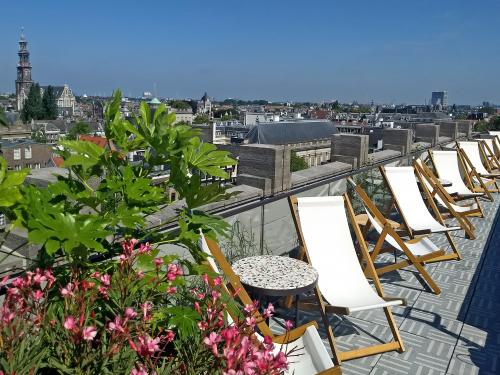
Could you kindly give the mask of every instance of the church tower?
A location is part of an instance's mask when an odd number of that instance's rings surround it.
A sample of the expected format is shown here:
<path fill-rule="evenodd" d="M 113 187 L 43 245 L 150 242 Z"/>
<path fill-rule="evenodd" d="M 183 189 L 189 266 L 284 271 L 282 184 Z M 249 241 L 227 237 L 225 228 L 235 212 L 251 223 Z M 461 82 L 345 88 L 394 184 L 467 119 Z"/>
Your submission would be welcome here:
<path fill-rule="evenodd" d="M 24 31 L 21 31 L 21 36 L 19 42 L 19 50 L 18 52 L 19 60 L 17 68 L 16 91 L 17 107 L 18 111 L 22 110 L 24 103 L 29 93 L 29 91 L 33 83 L 31 73 L 32 68 L 29 59 L 29 52 L 27 48 L 27 42 L 24 36 Z"/>

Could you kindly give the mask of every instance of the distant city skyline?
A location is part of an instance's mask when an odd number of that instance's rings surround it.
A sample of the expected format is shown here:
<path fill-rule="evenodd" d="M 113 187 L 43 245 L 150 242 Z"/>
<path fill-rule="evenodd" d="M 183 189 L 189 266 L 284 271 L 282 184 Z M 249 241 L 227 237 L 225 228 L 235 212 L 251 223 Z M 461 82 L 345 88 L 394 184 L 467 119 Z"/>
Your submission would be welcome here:
<path fill-rule="evenodd" d="M 121 88 L 124 95 L 139 96 L 145 90 L 162 97 L 200 98 L 205 92 L 219 100 L 230 98 L 278 101 L 322 101 L 331 100 L 385 103 L 425 104 L 430 102 L 432 91 L 447 91 L 449 104 L 479 104 L 485 101 L 500 104 L 500 47 L 496 36 L 500 35 L 500 27 L 496 15 L 500 13 L 500 2 L 489 0 L 481 2 L 480 7 L 469 1 L 422 1 L 415 4 L 389 0 L 382 4 L 368 1 L 350 3 L 289 1 L 285 2 L 203 2 L 143 4 L 125 0 L 118 3 L 90 1 L 78 2 L 25 0 L 21 3 L 10 2 L 2 4 L 3 18 L 0 24 L 0 92 L 14 92 L 20 27 L 24 26 L 33 68 L 33 80 L 42 84 L 69 84 L 76 94 L 108 95 L 116 88 Z"/>

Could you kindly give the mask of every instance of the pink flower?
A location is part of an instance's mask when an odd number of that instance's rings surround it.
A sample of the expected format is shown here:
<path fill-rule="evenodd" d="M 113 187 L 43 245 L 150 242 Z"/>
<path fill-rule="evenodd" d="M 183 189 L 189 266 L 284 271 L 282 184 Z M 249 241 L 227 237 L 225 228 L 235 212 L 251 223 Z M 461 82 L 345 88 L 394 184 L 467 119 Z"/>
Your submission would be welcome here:
<path fill-rule="evenodd" d="M 247 304 L 246 306 L 245 304 L 244 311 L 249 314 L 253 312 L 255 310 L 255 306 L 252 304 Z"/>
<path fill-rule="evenodd" d="M 0 287 L 1 287 L 7 284 L 7 282 L 9 279 L 9 275 L 5 275 L 1 280 L 0 283 Z"/>
<path fill-rule="evenodd" d="M 220 276 L 218 277 L 216 277 L 213 281 L 214 285 L 216 286 L 220 286 L 222 284 L 222 280 Z"/>
<path fill-rule="evenodd" d="M 33 292 L 33 298 L 35 301 L 39 301 L 42 297 L 43 299 L 44 293 L 40 290 L 35 290 L 37 291 Z"/>
<path fill-rule="evenodd" d="M 9 324 L 14 318 L 15 317 L 15 313 L 9 310 L 10 309 L 6 306 L 4 306 L 1 311 L 2 319 L 2 320 L 5 324 Z"/>
<path fill-rule="evenodd" d="M 137 251 L 141 254 L 148 253 L 150 252 L 152 248 L 148 241 L 145 244 L 143 243 L 140 244 L 139 251 Z"/>
<path fill-rule="evenodd" d="M 153 262 L 154 262 L 155 265 L 158 269 L 163 263 L 163 259 L 161 258 L 155 258 Z"/>
<path fill-rule="evenodd" d="M 208 324 L 207 322 L 203 320 L 203 321 L 198 322 L 197 324 L 199 328 L 199 329 L 203 331 L 208 329 Z"/>
<path fill-rule="evenodd" d="M 169 286 L 167 290 L 168 295 L 169 294 L 173 294 L 176 293 L 177 289 L 175 286 Z"/>
<path fill-rule="evenodd" d="M 64 328 L 68 330 L 72 330 L 76 328 L 76 321 L 74 317 L 72 316 L 67 316 L 64 322 Z"/>
<path fill-rule="evenodd" d="M 175 333 L 171 330 L 167 330 L 167 333 L 165 337 L 166 342 L 168 343 L 173 341 L 175 337 Z"/>
<path fill-rule="evenodd" d="M 100 279 L 101 281 L 104 286 L 109 287 L 110 285 L 110 283 L 111 279 L 109 274 L 105 274 L 100 277 Z"/>
<path fill-rule="evenodd" d="M 136 351 L 139 355 L 148 357 L 152 356 L 155 352 L 159 350 L 158 342 L 159 343 L 160 342 L 160 338 L 158 337 L 154 339 L 147 335 L 143 335 L 138 337 L 139 342 L 139 346 Z"/>
<path fill-rule="evenodd" d="M 133 308 L 129 307 L 128 306 L 125 310 L 125 314 L 124 314 L 127 319 L 132 319 L 137 316 L 137 314 L 134 310 Z"/>
<path fill-rule="evenodd" d="M 46 269 L 44 272 L 44 276 L 45 276 L 48 282 L 48 288 L 51 288 L 55 281 L 55 278 L 53 274 L 51 269 Z"/>
<path fill-rule="evenodd" d="M 61 295 L 66 298 L 66 297 L 73 296 L 74 296 L 73 289 L 74 291 L 74 287 L 72 283 L 68 283 L 66 287 L 60 289 Z"/>
<path fill-rule="evenodd" d="M 117 331 L 123 333 L 125 332 L 125 329 L 123 325 L 122 324 L 122 319 L 120 316 L 116 316 L 113 322 L 111 322 L 108 324 L 108 328 L 110 332 Z"/>
<path fill-rule="evenodd" d="M 99 294 L 105 299 L 107 300 L 109 298 L 108 293 L 108 289 L 104 286 L 100 286 L 98 289 Z"/>
<path fill-rule="evenodd" d="M 130 256 L 136 245 L 138 241 L 136 239 L 132 239 L 127 241 L 122 242 L 122 249 L 124 250 L 124 254 L 127 256 Z"/>
<path fill-rule="evenodd" d="M 245 318 L 245 324 L 250 327 L 254 327 L 255 326 L 257 322 L 256 323 L 256 318 L 252 316 L 250 316 Z"/>
<path fill-rule="evenodd" d="M 274 312 L 274 306 L 271 304 L 270 303 L 266 309 L 265 309 L 263 313 L 263 317 L 267 319 L 268 318 L 272 316 Z"/>
<path fill-rule="evenodd" d="M 205 345 L 206 345 L 211 348 L 214 355 L 218 357 L 218 350 L 217 345 L 221 340 L 221 336 L 215 332 L 211 332 L 208 337 L 205 337 L 203 341 Z"/>
<path fill-rule="evenodd" d="M 20 288 L 24 287 L 24 281 L 21 277 L 17 277 L 12 280 L 12 285 L 16 288 Z"/>
<path fill-rule="evenodd" d="M 141 303 L 141 307 L 143 315 L 143 320 L 146 321 L 150 319 L 151 318 L 150 313 L 150 312 L 152 308 L 152 303 L 148 301 L 147 301 L 142 304 Z"/>
<path fill-rule="evenodd" d="M 167 280 L 169 281 L 173 281 L 179 276 L 183 275 L 183 271 L 181 267 L 178 265 L 174 263 L 170 263 L 167 268 Z"/>
<path fill-rule="evenodd" d="M 139 366 L 139 369 L 134 368 L 133 370 L 132 368 L 130 375 L 148 375 L 147 369 L 146 371 L 144 368 L 145 367 Z"/>
<path fill-rule="evenodd" d="M 33 277 L 33 280 L 34 284 L 39 285 L 47 280 L 47 277 L 41 273 L 40 269 L 38 268 L 37 268 Z"/>
<path fill-rule="evenodd" d="M 285 322 L 285 326 L 287 330 L 291 330 L 293 328 L 293 324 L 290 320 L 286 320 Z"/>
<path fill-rule="evenodd" d="M 88 326 L 83 329 L 82 334 L 83 339 L 87 341 L 92 341 L 95 337 L 97 333 L 97 331 L 95 327 L 91 326 Z"/>

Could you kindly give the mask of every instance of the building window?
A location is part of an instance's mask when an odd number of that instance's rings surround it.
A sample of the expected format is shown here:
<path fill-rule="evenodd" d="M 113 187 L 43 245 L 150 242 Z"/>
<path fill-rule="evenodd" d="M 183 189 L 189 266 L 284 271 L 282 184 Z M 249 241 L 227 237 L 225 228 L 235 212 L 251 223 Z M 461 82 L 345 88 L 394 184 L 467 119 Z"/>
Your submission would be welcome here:
<path fill-rule="evenodd" d="M 34 169 L 40 169 L 41 167 L 40 163 L 35 163 L 34 165 Z"/>
<path fill-rule="evenodd" d="M 16 160 L 20 160 L 21 158 L 21 149 L 19 148 L 15 148 L 13 154 L 13 159 Z"/>
<path fill-rule="evenodd" d="M 31 159 L 32 157 L 32 151 L 31 146 L 26 146 L 24 150 L 25 150 L 25 159 Z"/>

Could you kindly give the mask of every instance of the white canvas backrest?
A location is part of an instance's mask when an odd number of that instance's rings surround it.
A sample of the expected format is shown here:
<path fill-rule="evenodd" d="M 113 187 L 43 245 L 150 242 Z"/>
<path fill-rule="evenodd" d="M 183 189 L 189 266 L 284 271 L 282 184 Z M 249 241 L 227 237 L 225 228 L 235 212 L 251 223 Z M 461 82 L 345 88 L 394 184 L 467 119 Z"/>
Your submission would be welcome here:
<path fill-rule="evenodd" d="M 463 181 L 462 176 L 460 172 L 457 151 L 432 151 L 432 159 L 433 159 L 437 174 L 441 178 L 452 182 L 452 186 L 453 190 L 457 191 L 464 194 L 473 194 Z"/>
<path fill-rule="evenodd" d="M 355 293 L 362 295 L 370 295 L 374 293 L 362 270 L 357 257 L 350 232 L 345 209 L 343 196 L 331 196 L 329 197 L 306 197 L 297 199 L 298 212 L 300 220 L 300 225 L 311 264 L 317 270 L 319 275 L 318 284 L 321 291 L 331 296 L 329 303 L 335 305 L 335 297 L 343 298 L 343 295 Z"/>
<path fill-rule="evenodd" d="M 496 136 L 500 141 L 500 131 L 489 131 L 489 134 L 492 135 Z"/>
<path fill-rule="evenodd" d="M 479 146 L 479 142 L 459 142 L 459 146 L 465 153 L 478 173 L 481 174 L 489 174 L 484 165 L 481 156 Z"/>
<path fill-rule="evenodd" d="M 495 151 L 494 146 L 493 139 L 489 138 L 484 138 L 486 139 L 481 139 L 488 147 L 490 151 L 494 153 Z"/>
<path fill-rule="evenodd" d="M 432 225 L 438 224 L 429 211 L 423 199 L 418 186 L 413 167 L 384 167 L 385 175 L 400 209 L 409 227 L 414 230 L 422 230 L 427 229 Z"/>

